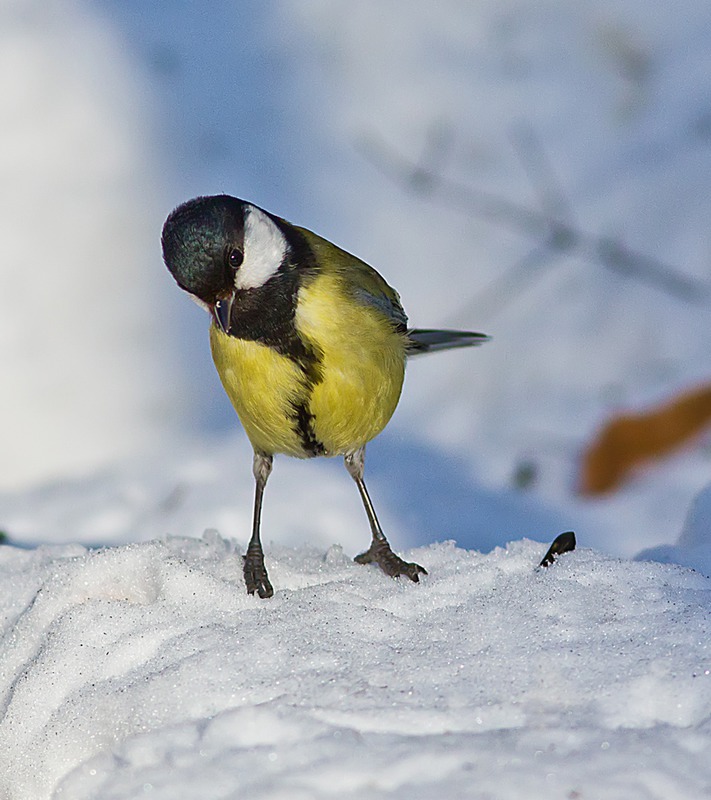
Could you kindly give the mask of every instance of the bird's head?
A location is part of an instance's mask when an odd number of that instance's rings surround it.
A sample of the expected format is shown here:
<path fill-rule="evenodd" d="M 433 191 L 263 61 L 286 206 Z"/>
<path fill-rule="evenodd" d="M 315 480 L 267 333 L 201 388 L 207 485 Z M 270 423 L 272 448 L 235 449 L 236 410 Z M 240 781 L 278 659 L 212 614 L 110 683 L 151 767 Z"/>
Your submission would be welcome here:
<path fill-rule="evenodd" d="M 279 220 L 256 206 L 228 195 L 218 195 L 193 199 L 177 207 L 168 217 L 163 227 L 162 238 L 163 259 L 178 284 L 211 312 L 224 330 L 229 326 L 230 309 L 236 292 L 261 287 L 280 271 L 287 258 L 289 246 Z"/>

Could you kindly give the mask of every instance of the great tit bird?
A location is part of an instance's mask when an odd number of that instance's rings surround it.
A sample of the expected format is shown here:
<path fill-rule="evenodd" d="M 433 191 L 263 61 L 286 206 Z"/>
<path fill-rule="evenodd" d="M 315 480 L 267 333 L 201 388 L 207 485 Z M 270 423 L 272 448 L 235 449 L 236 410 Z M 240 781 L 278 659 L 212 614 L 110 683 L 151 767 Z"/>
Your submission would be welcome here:
<path fill-rule="evenodd" d="M 170 213 L 162 230 L 163 259 L 178 284 L 211 314 L 210 340 L 213 359 L 224 388 L 254 448 L 253 473 L 256 484 L 252 532 L 243 564 L 247 592 L 264 598 L 272 595 L 259 534 L 263 495 L 275 453 L 304 458 L 341 455 L 358 488 L 370 525 L 372 539 L 369 549 L 355 558 L 359 564 L 376 563 L 390 576 L 404 575 L 416 582 L 427 570 L 394 554 L 383 532 L 364 482 L 364 446 L 384 429 L 397 406 L 403 382 L 406 358 L 419 353 L 480 344 L 489 337 L 475 332 L 410 329 L 398 295 L 371 266 L 312 232 L 292 224 L 248 202 L 226 195 L 193 198 Z"/>

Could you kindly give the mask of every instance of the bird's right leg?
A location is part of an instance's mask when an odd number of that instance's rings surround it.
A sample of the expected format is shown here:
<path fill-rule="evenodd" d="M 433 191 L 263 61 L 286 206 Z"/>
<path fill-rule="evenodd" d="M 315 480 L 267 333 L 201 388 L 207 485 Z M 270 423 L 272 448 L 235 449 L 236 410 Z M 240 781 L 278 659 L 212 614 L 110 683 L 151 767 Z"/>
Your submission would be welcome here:
<path fill-rule="evenodd" d="M 254 451 L 253 472 L 255 480 L 255 492 L 252 533 L 244 560 L 244 577 L 248 593 L 253 594 L 257 592 L 260 598 L 272 597 L 273 589 L 269 581 L 264 561 L 264 556 L 260 536 L 260 531 L 262 504 L 264 489 L 272 469 L 273 456 Z"/>
<path fill-rule="evenodd" d="M 382 530 L 363 479 L 365 447 L 362 447 L 356 451 L 346 454 L 344 458 L 346 468 L 356 483 L 370 524 L 372 539 L 369 549 L 355 557 L 355 561 L 360 564 L 377 563 L 386 574 L 392 577 L 405 575 L 415 582 L 419 582 L 419 575 L 428 573 L 423 567 L 415 563 L 405 561 L 393 552 Z"/>

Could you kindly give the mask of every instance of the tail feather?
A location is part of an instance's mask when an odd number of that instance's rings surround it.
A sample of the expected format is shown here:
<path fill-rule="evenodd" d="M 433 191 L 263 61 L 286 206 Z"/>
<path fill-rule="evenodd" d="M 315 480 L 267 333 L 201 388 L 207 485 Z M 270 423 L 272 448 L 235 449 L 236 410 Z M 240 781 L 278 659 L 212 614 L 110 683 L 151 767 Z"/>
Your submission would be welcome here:
<path fill-rule="evenodd" d="M 407 354 L 411 356 L 449 349 L 479 345 L 489 340 L 489 336 L 479 333 L 466 331 L 423 329 L 411 329 L 406 332 L 409 340 Z"/>

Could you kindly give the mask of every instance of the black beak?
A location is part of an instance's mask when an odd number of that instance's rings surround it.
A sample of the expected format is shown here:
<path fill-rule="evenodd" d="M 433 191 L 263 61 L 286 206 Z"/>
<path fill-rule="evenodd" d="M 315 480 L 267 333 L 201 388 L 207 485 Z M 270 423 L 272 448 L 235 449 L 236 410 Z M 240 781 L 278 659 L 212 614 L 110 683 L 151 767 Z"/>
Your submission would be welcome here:
<path fill-rule="evenodd" d="M 232 293 L 227 299 L 218 299 L 213 306 L 213 314 L 216 324 L 225 334 L 229 334 L 231 326 L 231 313 L 235 295 Z"/>

